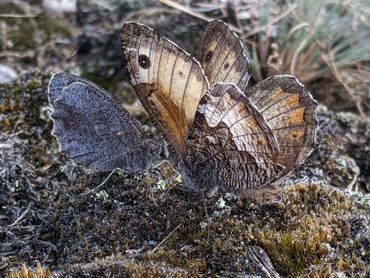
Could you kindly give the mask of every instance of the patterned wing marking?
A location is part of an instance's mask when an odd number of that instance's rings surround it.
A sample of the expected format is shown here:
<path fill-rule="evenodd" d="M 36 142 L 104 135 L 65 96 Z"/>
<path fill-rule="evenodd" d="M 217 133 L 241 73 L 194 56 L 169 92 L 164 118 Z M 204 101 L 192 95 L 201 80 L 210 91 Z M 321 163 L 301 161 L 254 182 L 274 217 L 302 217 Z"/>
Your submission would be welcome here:
<path fill-rule="evenodd" d="M 277 144 L 271 130 L 257 110 L 242 93 L 239 88 L 231 84 L 219 83 L 212 87 L 201 99 L 195 118 L 187 139 L 188 152 L 185 161 L 187 167 L 185 171 L 185 177 L 192 176 L 195 183 L 220 185 L 227 188 L 238 189 L 254 188 L 267 185 L 280 178 L 283 167 L 272 162 L 269 158 L 279 151 Z"/>
<path fill-rule="evenodd" d="M 308 91 L 294 76 L 283 75 L 279 76 L 274 76 L 260 82 L 248 89 L 245 93 L 249 100 L 255 105 L 271 128 L 281 151 L 272 158 L 275 162 L 289 168 L 294 168 L 301 163 L 310 153 L 314 145 L 316 129 L 316 117 L 315 113 L 317 105 L 316 101 L 312 98 Z"/>
<path fill-rule="evenodd" d="M 210 83 L 212 85 L 219 82 L 229 82 L 238 86 L 243 92 L 247 85 L 250 75 L 248 71 L 250 67 L 250 64 L 243 47 L 240 41 L 234 32 L 224 23 L 221 21 L 217 20 L 209 23 L 201 42 L 200 53 L 199 55 L 201 64 Z"/>
<path fill-rule="evenodd" d="M 185 141 L 189 128 L 193 121 L 200 98 L 209 87 L 208 82 L 198 62 L 178 46 L 164 37 L 159 37 L 153 30 L 146 26 L 136 23 L 127 23 L 122 27 L 121 34 L 121 39 L 123 51 L 128 64 L 128 67 L 133 85 L 138 96 L 146 110 L 159 128 L 180 156 L 185 155 Z"/>

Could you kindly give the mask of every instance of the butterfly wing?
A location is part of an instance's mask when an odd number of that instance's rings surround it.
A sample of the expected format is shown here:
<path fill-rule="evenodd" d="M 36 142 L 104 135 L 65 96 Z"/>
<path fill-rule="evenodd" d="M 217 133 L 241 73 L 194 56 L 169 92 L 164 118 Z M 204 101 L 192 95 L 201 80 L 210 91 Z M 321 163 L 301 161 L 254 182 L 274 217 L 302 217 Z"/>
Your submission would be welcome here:
<path fill-rule="evenodd" d="M 308 91 L 295 77 L 286 75 L 280 75 L 271 77 L 260 82 L 248 89 L 245 93 L 248 99 L 255 105 L 271 128 L 278 143 L 280 151 L 271 158 L 275 161 L 290 169 L 295 168 L 307 157 L 312 150 L 315 141 L 316 119 L 315 113 L 317 105 L 316 101 L 312 98 Z"/>
<path fill-rule="evenodd" d="M 96 90 L 105 92 L 105 90 L 96 84 L 88 80 L 72 74 L 65 72 L 60 72 L 52 75 L 52 77 L 49 82 L 48 89 L 48 93 L 49 103 L 54 104 L 54 101 L 58 98 L 59 98 L 64 88 L 73 83 L 74 82 L 78 82 L 83 83 L 95 88 Z M 138 128 L 140 128 L 139 125 Z"/>
<path fill-rule="evenodd" d="M 269 158 L 280 150 L 270 128 L 254 106 L 243 94 L 238 87 L 231 84 L 219 83 L 214 86 L 201 98 L 193 124 L 186 142 L 188 151 L 185 161 L 185 171 L 184 175 L 186 183 L 219 185 L 226 188 L 239 189 L 254 188 L 266 185 L 278 179 L 283 167 L 272 162 Z"/>
<path fill-rule="evenodd" d="M 72 83 L 78 81 L 84 83 L 85 83 L 83 79 L 71 74 L 63 72 L 58 73 L 54 74 L 53 75 L 49 82 L 48 89 L 48 95 L 49 103 L 53 105 L 56 99 L 60 96 L 62 92 L 64 87 L 66 87 Z"/>
<path fill-rule="evenodd" d="M 51 117 L 54 123 L 52 134 L 57 138 L 61 151 L 63 151 L 72 159 L 78 163 L 97 171 L 110 171 L 116 168 L 120 168 L 129 173 L 134 173 L 149 168 L 156 158 L 154 154 L 158 147 L 143 138 L 143 134 L 140 128 L 138 128 L 136 121 L 130 116 L 126 110 L 112 100 L 105 91 L 85 80 L 69 74 L 55 74 L 49 84 L 49 99 L 53 107 L 53 111 Z"/>
<path fill-rule="evenodd" d="M 132 83 L 138 96 L 144 107 L 160 130 L 168 140 L 179 155 L 185 155 L 185 139 L 194 117 L 200 98 L 208 88 L 208 82 L 198 62 L 178 46 L 164 37 L 160 37 L 149 27 L 136 23 L 127 23 L 122 27 L 121 34 L 121 39 L 123 51 L 128 67 Z"/>
<path fill-rule="evenodd" d="M 242 45 L 235 33 L 224 23 L 221 21 L 217 20 L 209 23 L 202 39 L 199 56 L 201 65 L 211 85 L 220 82 L 229 82 L 238 86 L 241 90 L 243 92 L 248 82 L 250 75 L 248 71 L 250 67 L 249 61 Z"/>

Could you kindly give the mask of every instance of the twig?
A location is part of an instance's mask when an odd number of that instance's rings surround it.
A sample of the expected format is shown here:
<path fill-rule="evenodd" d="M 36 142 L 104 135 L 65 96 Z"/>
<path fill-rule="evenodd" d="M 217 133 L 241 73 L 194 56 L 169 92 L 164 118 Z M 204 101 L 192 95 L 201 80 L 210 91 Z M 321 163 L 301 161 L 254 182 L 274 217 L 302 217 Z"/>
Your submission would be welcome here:
<path fill-rule="evenodd" d="M 179 229 L 182 224 L 183 223 L 181 223 L 177 225 L 175 229 L 168 234 L 156 247 L 152 250 L 149 252 L 153 253 L 166 241 Z"/>
<path fill-rule="evenodd" d="M 110 174 L 109 174 L 105 180 L 96 187 L 92 189 L 87 191 L 87 192 L 80 194 L 83 196 L 87 195 L 94 192 L 105 184 L 110 178 L 117 170 L 121 170 L 118 168 L 114 168 L 116 169 L 112 170 Z"/>
<path fill-rule="evenodd" d="M 0 14 L 0 18 L 33 18 L 39 16 L 36 14 Z"/>
<path fill-rule="evenodd" d="M 9 224 L 9 228 L 13 227 L 14 226 L 19 222 L 26 216 L 29 211 L 31 207 L 31 203 L 30 202 L 26 210 L 24 211 L 23 212 L 10 226 Z"/>
<path fill-rule="evenodd" d="M 290 70 L 290 74 L 293 75 L 295 74 L 295 69 L 297 62 L 297 61 L 299 54 L 303 49 L 306 45 L 309 40 L 309 36 L 302 41 L 301 42 L 298 46 L 295 52 L 294 53 L 291 64 Z"/>
<path fill-rule="evenodd" d="M 157 0 L 160 2 L 175 9 L 179 10 L 197 18 L 199 18 L 208 22 L 209 22 L 215 19 L 211 17 L 209 17 L 201 13 L 193 11 L 187 7 L 176 2 L 171 0 Z M 229 24 L 227 25 L 234 31 L 240 33 L 242 32 L 241 29 Z"/>
<path fill-rule="evenodd" d="M 294 10 L 297 8 L 297 4 L 292 4 L 286 11 L 277 17 L 273 19 L 266 24 L 262 26 L 260 26 L 249 32 L 245 35 L 244 34 L 243 39 L 245 39 L 258 33 L 264 30 L 272 25 L 276 23 L 288 15 Z"/>
<path fill-rule="evenodd" d="M 5 57 L 10 57 L 21 58 L 30 57 L 34 56 L 34 51 L 26 51 L 22 52 L 14 51 L 4 51 L 0 52 L 0 58 Z"/>
<path fill-rule="evenodd" d="M 175 9 L 179 10 L 186 13 L 198 18 L 202 19 L 206 21 L 210 21 L 213 19 L 211 18 L 206 16 L 201 13 L 195 12 L 184 6 L 174 1 L 170 0 L 157 0 L 160 2 Z"/>
<path fill-rule="evenodd" d="M 358 192 L 358 185 L 354 187 L 355 183 L 356 185 L 357 179 L 360 173 L 360 170 L 357 166 L 353 167 L 354 174 L 353 178 L 350 182 L 346 187 L 347 189 L 351 191 Z"/>
<path fill-rule="evenodd" d="M 289 39 L 291 35 L 302 28 L 305 28 L 310 26 L 311 25 L 307 22 L 302 22 L 298 24 L 292 28 L 290 30 L 286 36 L 284 40 L 285 43 L 288 39 Z"/>
<path fill-rule="evenodd" d="M 131 256 L 135 256 L 134 257 L 139 255 L 144 249 L 146 247 L 142 246 L 141 248 L 137 249 L 128 249 L 124 252 L 127 254 Z"/>
<path fill-rule="evenodd" d="M 366 119 L 366 114 L 362 107 L 361 102 L 356 94 L 356 93 L 343 79 L 336 66 L 334 60 L 331 55 L 322 55 L 322 57 L 323 61 L 327 64 L 334 76 L 337 80 L 345 89 L 349 94 L 351 98 L 355 101 L 356 106 L 360 114 L 363 119 Z"/>
<path fill-rule="evenodd" d="M 3 37 L 2 42 L 2 49 L 5 50 L 7 49 L 7 40 L 8 42 L 7 35 L 7 25 L 5 21 L 0 23 L 1 31 Z"/>
<path fill-rule="evenodd" d="M 353 178 L 346 188 L 350 190 L 351 191 L 358 192 L 358 187 L 357 185 L 353 191 L 353 186 L 356 184 L 358 176 L 359 176 L 359 173 L 355 173 L 354 177 Z"/>

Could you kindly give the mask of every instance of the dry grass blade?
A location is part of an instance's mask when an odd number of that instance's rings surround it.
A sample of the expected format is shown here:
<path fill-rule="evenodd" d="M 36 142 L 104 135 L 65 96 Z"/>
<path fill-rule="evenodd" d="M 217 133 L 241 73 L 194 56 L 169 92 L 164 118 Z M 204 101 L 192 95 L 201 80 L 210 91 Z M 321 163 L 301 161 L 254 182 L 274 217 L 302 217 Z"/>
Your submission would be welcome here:
<path fill-rule="evenodd" d="M 0 18 L 33 18 L 39 16 L 36 14 L 0 14 Z"/>
<path fill-rule="evenodd" d="M 166 241 L 181 227 L 182 223 L 181 223 L 177 225 L 174 230 L 171 231 L 157 246 L 155 246 L 155 248 L 150 252 L 153 253 Z"/>
<path fill-rule="evenodd" d="M 249 32 L 245 35 L 244 34 L 243 39 L 246 39 L 261 32 L 266 30 L 267 29 L 271 26 L 275 24 L 287 16 L 298 7 L 296 4 L 293 4 L 289 7 L 288 7 L 286 11 L 280 15 L 275 18 L 271 19 L 266 25 L 260 26 Z"/>
<path fill-rule="evenodd" d="M 323 55 L 323 59 L 327 64 L 330 68 L 333 74 L 336 79 L 346 90 L 352 99 L 355 103 L 358 110 L 363 118 L 366 120 L 367 116 L 363 108 L 362 102 L 360 97 L 356 92 L 356 91 L 351 88 L 344 80 L 341 74 L 338 70 L 331 55 Z"/>
<path fill-rule="evenodd" d="M 209 17 L 201 13 L 194 11 L 188 7 L 171 0 L 157 0 L 160 2 L 175 9 L 186 13 L 197 18 L 204 20 L 208 22 L 209 22 L 215 19 L 211 17 Z M 229 26 L 232 30 L 236 32 L 241 33 L 241 30 L 235 26 L 229 25 Z"/>
<path fill-rule="evenodd" d="M 292 60 L 290 69 L 290 73 L 293 75 L 295 74 L 295 70 L 298 58 L 298 57 L 300 53 L 304 48 L 307 44 L 309 40 L 309 38 L 305 38 L 299 45 L 294 53 Z"/>
<path fill-rule="evenodd" d="M 193 11 L 187 7 L 178 3 L 174 1 L 168 0 L 157 0 L 160 2 L 175 9 L 186 13 L 193 16 L 204 20 L 209 22 L 210 20 L 211 22 L 212 18 L 206 16 L 201 13 L 200 13 Z"/>

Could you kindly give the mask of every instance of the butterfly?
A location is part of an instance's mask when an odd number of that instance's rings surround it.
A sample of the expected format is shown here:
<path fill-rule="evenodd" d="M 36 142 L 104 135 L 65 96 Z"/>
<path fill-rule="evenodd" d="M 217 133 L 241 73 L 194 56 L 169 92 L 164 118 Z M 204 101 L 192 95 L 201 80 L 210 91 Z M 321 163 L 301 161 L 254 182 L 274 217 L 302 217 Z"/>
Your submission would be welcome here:
<path fill-rule="evenodd" d="M 311 152 L 315 141 L 316 125 L 315 113 L 317 104 L 308 91 L 295 77 L 287 75 L 273 76 L 248 87 L 250 63 L 238 38 L 222 21 L 215 20 L 209 23 L 201 42 L 198 61 L 177 45 L 145 25 L 133 22 L 125 23 L 121 30 L 121 43 L 133 86 L 144 107 L 156 125 L 173 148 L 179 162 L 179 168 L 187 187 L 198 188 L 218 186 L 229 189 L 240 190 L 263 187 L 275 183 L 295 169 Z"/>
<path fill-rule="evenodd" d="M 94 170 L 104 172 L 119 168 L 128 173 L 136 173 L 149 168 L 159 160 L 160 146 L 152 140 L 145 137 L 143 130 L 133 117 L 120 105 L 113 100 L 104 89 L 89 81 L 71 74 L 62 72 L 53 75 L 48 86 L 48 94 L 49 102 L 53 108 L 51 115 L 54 124 L 52 133 L 58 140 L 60 150 L 76 162 Z"/>
<path fill-rule="evenodd" d="M 298 166 L 311 152 L 315 139 L 316 118 L 315 113 L 317 104 L 306 89 L 295 77 L 286 75 L 274 76 L 248 87 L 250 63 L 237 36 L 222 21 L 211 21 L 207 27 L 200 46 L 199 62 L 177 45 L 145 25 L 133 22 L 125 23 L 121 30 L 121 44 L 133 86 L 141 102 L 153 121 L 172 148 L 186 187 L 194 189 L 219 186 L 227 189 L 240 190 L 264 187 L 278 181 Z M 77 162 L 98 171 L 108 171 L 118 167 L 127 172 L 136 172 L 150 168 L 158 158 L 159 145 L 146 137 L 139 126 L 129 113 L 113 101 L 102 88 L 84 79 L 64 73 L 52 76 L 49 86 L 49 100 L 54 109 L 51 116 L 54 122 L 53 134 L 57 137 L 61 149 Z"/>

